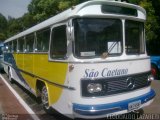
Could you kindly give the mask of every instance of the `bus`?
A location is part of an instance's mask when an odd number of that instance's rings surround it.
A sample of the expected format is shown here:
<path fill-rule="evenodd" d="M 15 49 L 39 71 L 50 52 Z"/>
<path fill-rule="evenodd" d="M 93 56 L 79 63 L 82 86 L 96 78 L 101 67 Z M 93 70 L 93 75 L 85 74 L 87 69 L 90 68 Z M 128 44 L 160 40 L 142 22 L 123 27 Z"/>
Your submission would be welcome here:
<path fill-rule="evenodd" d="M 4 68 L 9 77 L 10 82 L 14 80 L 23 86 L 37 97 L 41 98 L 42 104 L 45 110 L 48 111 L 52 109 L 62 114 L 71 118 L 102 118 L 111 115 L 118 115 L 136 111 L 152 103 L 155 96 L 155 92 L 151 87 L 151 82 L 153 79 L 151 72 L 150 58 L 146 53 L 144 24 L 146 20 L 146 12 L 142 7 L 125 2 L 106 0 L 93 0 L 82 3 L 54 16 L 8 39 L 4 43 L 6 49 L 4 55 Z"/>

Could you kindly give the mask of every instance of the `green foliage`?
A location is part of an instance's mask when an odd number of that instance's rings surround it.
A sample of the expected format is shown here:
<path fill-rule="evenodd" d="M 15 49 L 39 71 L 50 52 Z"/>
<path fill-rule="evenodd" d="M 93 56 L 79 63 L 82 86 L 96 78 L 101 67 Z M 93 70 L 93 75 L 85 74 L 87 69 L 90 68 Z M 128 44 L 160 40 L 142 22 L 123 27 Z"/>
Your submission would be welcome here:
<path fill-rule="evenodd" d="M 78 1 L 80 0 L 62 0 L 59 2 L 59 6 L 58 7 L 60 11 L 62 11 L 68 8 L 77 4 L 78 4 Z"/>
<path fill-rule="evenodd" d="M 30 14 L 33 15 L 33 18 L 36 22 L 37 20 L 37 23 L 42 21 L 52 16 L 53 16 L 66 9 L 73 5 L 77 4 L 78 2 L 78 0 L 31 0 L 33 1 L 29 4 L 28 9 Z"/>
<path fill-rule="evenodd" d="M 22 23 L 21 26 L 22 24 L 23 29 L 26 29 L 31 27 L 35 25 L 36 23 L 36 21 L 34 20 L 32 15 L 28 13 L 24 14 L 24 16 L 20 18 Z"/>
<path fill-rule="evenodd" d="M 5 29 L 7 25 L 7 21 L 5 17 L 1 14 L 0 15 L 0 32 L 1 32 Z"/>
<path fill-rule="evenodd" d="M 146 11 L 147 15 L 147 19 L 145 24 L 146 36 L 146 40 L 156 40 L 158 37 L 157 31 L 160 29 L 160 24 L 158 22 L 158 16 L 156 14 L 156 10 L 153 6 L 153 0 L 152 1 L 148 0 L 130 0 L 128 1 L 134 4 L 137 4 L 144 8 Z M 160 0 L 159 1 L 158 3 L 157 1 L 155 2 L 160 4 Z"/>
<path fill-rule="evenodd" d="M 140 5 L 144 8 L 146 9 L 147 15 L 147 20 L 145 25 L 146 33 L 146 39 L 149 40 L 153 40 L 157 39 L 158 35 L 157 36 L 156 31 L 160 28 L 158 22 L 158 18 L 155 14 L 155 10 L 152 5 L 152 2 L 148 0 L 144 0 L 140 2 Z"/>
<path fill-rule="evenodd" d="M 6 35 L 4 33 L 0 33 L 0 42 L 4 41 L 6 39 Z"/>
<path fill-rule="evenodd" d="M 8 24 L 7 35 L 10 36 L 17 34 L 21 31 L 23 30 L 21 23 L 22 25 L 22 23 L 20 19 L 21 18 L 15 19 L 16 18 L 11 18 L 8 20 Z"/>
<path fill-rule="evenodd" d="M 0 41 L 7 39 L 6 38 L 6 33 L 5 33 L 7 26 L 7 21 L 5 17 L 1 14 L 0 15 Z"/>
<path fill-rule="evenodd" d="M 37 20 L 37 23 L 42 21 L 48 18 L 49 17 L 53 16 L 52 15 L 53 13 L 53 15 L 57 13 L 58 8 L 58 4 L 57 0 L 31 0 L 33 1 L 29 4 L 28 9 L 30 14 L 33 15 L 33 18 L 36 22 Z"/>
<path fill-rule="evenodd" d="M 28 6 L 28 11 L 30 11 L 20 18 L 16 19 L 10 17 L 8 20 L 8 22 L 0 13 L 0 39 L 5 39 L 3 38 L 9 37 L 35 25 L 63 11 L 77 4 L 88 0 L 32 0 L 30 4 Z M 146 9 L 147 15 L 147 20 L 145 25 L 146 33 L 146 39 L 150 41 L 153 40 L 158 40 L 156 39 L 160 38 L 160 21 L 160 14 L 159 10 L 160 4 L 160 0 L 129 0 L 130 3 L 136 4 L 141 6 Z"/>
<path fill-rule="evenodd" d="M 129 0 L 130 3 L 137 4 L 138 5 L 140 0 Z"/>

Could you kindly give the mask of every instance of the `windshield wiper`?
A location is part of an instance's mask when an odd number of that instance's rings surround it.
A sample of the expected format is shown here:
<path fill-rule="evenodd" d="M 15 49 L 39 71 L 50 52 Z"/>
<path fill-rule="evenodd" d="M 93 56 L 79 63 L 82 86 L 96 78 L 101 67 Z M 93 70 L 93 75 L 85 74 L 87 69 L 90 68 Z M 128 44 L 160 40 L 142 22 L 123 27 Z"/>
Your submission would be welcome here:
<path fill-rule="evenodd" d="M 118 43 L 119 42 L 113 42 L 110 47 L 109 46 L 108 52 L 101 53 L 103 54 L 102 55 L 101 57 L 105 59 L 106 58 L 107 58 L 110 53 L 113 49 Z"/>

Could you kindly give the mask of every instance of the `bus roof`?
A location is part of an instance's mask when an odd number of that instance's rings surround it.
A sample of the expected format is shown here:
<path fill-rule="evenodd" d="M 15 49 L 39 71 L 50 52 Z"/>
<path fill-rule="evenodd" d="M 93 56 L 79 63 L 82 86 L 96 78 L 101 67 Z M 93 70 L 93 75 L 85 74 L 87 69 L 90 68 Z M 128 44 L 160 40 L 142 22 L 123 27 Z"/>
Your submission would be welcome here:
<path fill-rule="evenodd" d="M 118 6 L 130 8 L 135 9 L 138 11 L 138 16 L 135 18 L 138 18 L 142 20 L 146 20 L 146 13 L 144 9 L 142 7 L 135 5 L 129 3 L 116 1 L 110 0 L 91 0 L 93 1 L 88 1 L 72 7 L 67 10 L 52 17 L 32 27 L 6 40 L 5 39 L 5 43 L 19 38 L 32 33 L 36 31 L 38 31 L 44 28 L 48 27 L 57 23 L 60 23 L 69 19 L 70 18 L 72 18 L 84 16 L 105 16 L 103 15 L 113 16 L 113 14 L 102 13 L 101 8 L 101 6 L 102 4 Z M 129 17 L 134 18 L 136 17 L 130 16 L 120 15 L 116 15 L 114 14 L 115 18 L 117 16 L 118 18 L 123 17 Z"/>

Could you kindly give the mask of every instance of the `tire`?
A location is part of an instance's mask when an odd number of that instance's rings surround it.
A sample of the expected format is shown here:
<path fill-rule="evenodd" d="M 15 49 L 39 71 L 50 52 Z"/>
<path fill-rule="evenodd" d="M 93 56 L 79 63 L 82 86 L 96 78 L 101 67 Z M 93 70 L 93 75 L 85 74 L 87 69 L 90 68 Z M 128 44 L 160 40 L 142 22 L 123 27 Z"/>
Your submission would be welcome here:
<path fill-rule="evenodd" d="M 156 65 L 152 64 L 151 66 L 151 70 L 152 74 L 153 75 L 155 80 L 158 80 L 159 78 L 159 71 Z"/>
<path fill-rule="evenodd" d="M 41 100 L 43 108 L 44 109 L 46 113 L 51 114 L 52 114 L 52 108 L 49 106 L 48 93 L 46 86 L 45 85 L 42 87 L 41 94 Z"/>
<path fill-rule="evenodd" d="M 11 84 L 12 82 L 13 84 L 13 78 L 12 80 L 11 71 L 9 67 L 8 72 L 8 78 Z"/>
<path fill-rule="evenodd" d="M 46 113 L 54 116 L 55 118 L 60 119 L 64 118 L 66 120 L 72 120 L 68 118 L 67 118 L 63 115 L 58 112 L 54 109 L 49 106 L 48 93 L 47 89 L 45 85 L 43 85 L 41 91 L 41 96 L 40 94 L 41 101 L 43 108 Z"/>

